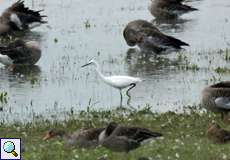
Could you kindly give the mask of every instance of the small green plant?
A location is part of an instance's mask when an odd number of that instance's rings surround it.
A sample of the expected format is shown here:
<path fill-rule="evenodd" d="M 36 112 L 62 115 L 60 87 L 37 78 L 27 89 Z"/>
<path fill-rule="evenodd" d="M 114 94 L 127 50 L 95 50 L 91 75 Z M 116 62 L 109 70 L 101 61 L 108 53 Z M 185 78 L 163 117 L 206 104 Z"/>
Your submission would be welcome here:
<path fill-rule="evenodd" d="M 90 20 L 87 20 L 84 22 L 85 26 L 86 30 L 87 29 L 91 27 L 91 25 L 89 21 Z"/>
<path fill-rule="evenodd" d="M 199 70 L 200 69 L 197 64 L 186 64 L 184 65 L 179 65 L 178 68 L 180 70 L 190 70 L 194 72 Z"/>
<path fill-rule="evenodd" d="M 230 69 L 226 67 L 217 67 L 217 69 L 216 67 L 214 71 L 219 74 L 230 73 Z"/>
<path fill-rule="evenodd" d="M 0 93 L 0 111 L 2 111 L 5 104 L 6 105 L 8 102 L 8 98 L 7 94 L 8 96 L 7 92 L 4 91 Z"/>
<path fill-rule="evenodd" d="M 58 39 L 56 38 L 54 38 L 54 42 L 57 43 L 58 43 Z"/>
<path fill-rule="evenodd" d="M 8 96 L 7 92 L 3 91 L 5 92 L 1 92 L 0 95 L 0 103 L 3 104 L 7 104 L 8 101 L 7 94 Z"/>
<path fill-rule="evenodd" d="M 58 43 L 58 39 L 56 38 L 54 38 L 54 43 Z"/>
<path fill-rule="evenodd" d="M 225 59 L 226 61 L 230 61 L 230 55 L 229 50 L 230 49 L 226 48 L 225 53 Z"/>

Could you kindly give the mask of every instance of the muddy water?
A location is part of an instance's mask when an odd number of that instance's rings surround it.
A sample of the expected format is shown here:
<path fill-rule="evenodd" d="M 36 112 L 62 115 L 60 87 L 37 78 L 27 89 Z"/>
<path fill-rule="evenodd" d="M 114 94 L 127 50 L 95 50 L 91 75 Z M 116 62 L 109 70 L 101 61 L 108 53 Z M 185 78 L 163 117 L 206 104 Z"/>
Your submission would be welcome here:
<path fill-rule="evenodd" d="M 8 92 L 8 103 L 4 104 L 0 113 L 2 121 L 14 120 L 25 121 L 31 120 L 38 115 L 46 117 L 61 118 L 65 111 L 86 109 L 90 101 L 90 107 L 97 109 L 108 109 L 117 107 L 120 103 L 120 97 L 118 91 L 102 83 L 92 67 L 81 69 L 80 66 L 87 62 L 89 59 L 94 58 L 100 63 L 103 73 L 107 75 L 120 74 L 125 75 L 138 76 L 146 80 L 140 84 L 131 91 L 131 100 L 129 105 L 133 107 L 142 107 L 148 104 L 152 106 L 154 111 L 163 112 L 169 110 L 176 110 L 180 109 L 185 105 L 199 104 L 200 98 L 200 92 L 203 87 L 216 81 L 230 79 L 230 74 L 219 74 L 214 71 L 218 67 L 230 67 L 229 62 L 225 60 L 225 53 L 219 50 L 229 48 L 230 42 L 230 21 L 229 17 L 230 13 L 230 4 L 229 0 L 223 0 L 213 1 L 209 0 L 191 1 L 189 4 L 199 9 L 199 11 L 184 15 L 179 21 L 167 23 L 161 22 L 156 22 L 147 9 L 149 2 L 148 0 L 120 0 L 116 1 L 102 0 L 98 1 L 92 0 L 26 0 L 26 5 L 35 9 L 45 9 L 44 14 L 48 15 L 48 24 L 35 29 L 26 35 L 26 39 L 35 39 L 40 41 L 42 47 L 43 55 L 37 66 L 29 69 L 19 69 L 14 72 L 10 72 L 2 65 L 0 69 L 0 90 Z M 183 53 L 174 53 L 167 55 L 157 56 L 149 54 L 143 54 L 135 49 L 129 49 L 122 36 L 122 31 L 125 25 L 130 21 L 136 19 L 143 19 L 154 22 L 163 32 L 179 38 L 190 44 Z M 1 0 L 0 12 L 12 3 L 12 0 Z M 200 70 L 188 69 L 180 69 L 179 65 L 187 63 L 190 66 L 196 66 Z M 126 105 L 127 99 L 126 96 L 122 104 Z"/>

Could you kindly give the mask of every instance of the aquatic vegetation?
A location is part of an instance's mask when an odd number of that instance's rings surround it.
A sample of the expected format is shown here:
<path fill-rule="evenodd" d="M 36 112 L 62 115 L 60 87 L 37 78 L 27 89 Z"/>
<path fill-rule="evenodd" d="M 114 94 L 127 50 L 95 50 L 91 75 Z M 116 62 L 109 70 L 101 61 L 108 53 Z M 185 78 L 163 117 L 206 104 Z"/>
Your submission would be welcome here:
<path fill-rule="evenodd" d="M 197 64 L 193 64 L 187 63 L 189 64 L 181 65 L 180 65 L 176 67 L 180 70 L 189 70 L 194 71 L 194 72 L 199 70 L 200 69 Z"/>
<path fill-rule="evenodd" d="M 181 53 L 177 54 L 176 60 L 180 62 L 183 61 L 188 61 L 188 57 L 184 54 Z"/>
<path fill-rule="evenodd" d="M 214 69 L 215 72 L 219 74 L 230 73 L 230 69 L 226 67 L 218 67 Z"/>
<path fill-rule="evenodd" d="M 87 19 L 84 23 L 85 25 L 86 30 L 87 29 L 91 27 L 90 21 Z"/>
<path fill-rule="evenodd" d="M 54 38 L 54 42 L 57 43 L 58 43 L 58 38 Z"/>
<path fill-rule="evenodd" d="M 230 52 L 228 48 L 226 48 L 224 54 L 225 52 L 225 59 L 226 61 L 230 61 Z"/>
<path fill-rule="evenodd" d="M 4 104 L 5 106 L 8 102 L 8 93 L 5 91 L 4 91 L 0 93 L 0 110 L 3 110 Z"/>
<path fill-rule="evenodd" d="M 2 104 L 6 104 L 8 101 L 8 96 L 7 98 L 8 93 L 5 91 L 3 92 L 1 92 L 0 95 L 0 101 Z"/>

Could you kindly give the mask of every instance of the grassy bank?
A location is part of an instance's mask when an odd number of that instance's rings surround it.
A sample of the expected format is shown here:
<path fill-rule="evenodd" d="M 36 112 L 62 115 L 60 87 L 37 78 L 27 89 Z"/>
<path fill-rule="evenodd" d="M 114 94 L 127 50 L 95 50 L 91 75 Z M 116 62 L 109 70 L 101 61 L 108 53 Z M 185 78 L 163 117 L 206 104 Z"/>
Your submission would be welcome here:
<path fill-rule="evenodd" d="M 160 114 L 156 113 L 153 113 L 147 108 L 137 111 L 100 111 L 102 112 L 92 111 L 89 113 L 83 112 L 70 114 L 68 119 L 62 122 L 54 121 L 37 120 L 33 122 L 24 124 L 16 123 L 11 125 L 1 124 L 0 129 L 0 137 L 20 137 L 24 140 L 26 150 L 23 154 L 23 159 L 46 160 L 54 159 L 57 160 L 93 160 L 103 156 L 110 160 L 127 159 L 135 160 L 139 157 L 148 157 L 155 160 L 161 159 L 165 160 L 169 159 L 176 160 L 174 159 L 183 160 L 214 160 L 229 159 L 230 155 L 229 149 L 230 144 L 216 144 L 206 138 L 205 133 L 208 123 L 212 121 L 213 119 L 219 121 L 220 118 L 211 113 L 200 112 L 200 109 L 191 107 L 182 113 L 169 112 Z M 146 127 L 164 134 L 164 137 L 146 144 L 135 150 L 127 154 L 123 153 L 114 153 L 102 147 L 100 147 L 93 149 L 66 148 L 62 141 L 59 139 L 54 139 L 47 142 L 41 141 L 45 131 L 51 128 L 65 128 L 69 131 L 74 131 L 82 127 L 88 127 L 92 126 L 97 127 L 106 125 L 110 121 L 114 121 L 121 123 Z M 221 126 L 229 128 L 224 124 L 220 122 Z"/>

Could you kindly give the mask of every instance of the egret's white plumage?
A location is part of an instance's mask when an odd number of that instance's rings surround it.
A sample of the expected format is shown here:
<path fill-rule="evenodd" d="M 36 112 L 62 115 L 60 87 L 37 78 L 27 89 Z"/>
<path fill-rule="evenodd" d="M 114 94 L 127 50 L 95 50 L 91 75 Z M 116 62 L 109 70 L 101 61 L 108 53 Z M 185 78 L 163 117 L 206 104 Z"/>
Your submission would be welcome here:
<path fill-rule="evenodd" d="M 136 86 L 136 84 L 142 81 L 141 79 L 137 77 L 125 76 L 121 75 L 113 76 L 105 76 L 101 73 L 99 65 L 95 60 L 91 60 L 86 64 L 81 67 L 84 67 L 88 65 L 94 65 L 96 70 L 98 74 L 101 78 L 103 81 L 104 82 L 109 85 L 120 90 L 121 98 L 122 100 L 122 96 L 121 91 L 122 89 L 130 87 L 127 92 Z"/>
<path fill-rule="evenodd" d="M 99 65 L 95 60 L 90 60 L 87 64 L 82 66 L 83 67 L 87 66 L 88 65 L 95 65 L 96 69 L 97 72 L 103 81 L 107 84 L 115 88 L 119 89 L 123 89 L 128 87 L 132 85 L 133 84 L 134 84 L 138 83 L 142 81 L 141 79 L 137 77 L 125 76 L 121 75 L 115 76 L 105 76 L 101 73 Z"/>
<path fill-rule="evenodd" d="M 133 83 L 135 83 L 135 84 L 142 81 L 140 78 L 133 77 L 127 76 L 108 76 L 110 77 L 105 77 L 106 83 L 115 88 L 122 89 L 128 87 Z"/>

